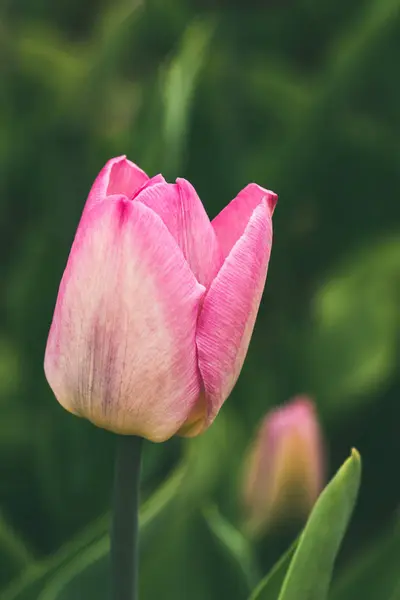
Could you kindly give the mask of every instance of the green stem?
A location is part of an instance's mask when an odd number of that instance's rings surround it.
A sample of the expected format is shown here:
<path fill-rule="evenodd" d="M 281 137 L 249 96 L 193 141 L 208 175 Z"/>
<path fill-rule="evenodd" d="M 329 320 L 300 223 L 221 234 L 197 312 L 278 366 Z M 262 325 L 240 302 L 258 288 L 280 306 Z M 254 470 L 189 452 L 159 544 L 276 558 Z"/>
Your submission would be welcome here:
<path fill-rule="evenodd" d="M 134 436 L 124 436 L 120 435 L 117 440 L 114 487 L 114 509 L 111 540 L 111 559 L 113 600 L 137 600 L 138 596 L 138 526 L 139 488 L 141 464 L 141 458 L 142 438 Z"/>

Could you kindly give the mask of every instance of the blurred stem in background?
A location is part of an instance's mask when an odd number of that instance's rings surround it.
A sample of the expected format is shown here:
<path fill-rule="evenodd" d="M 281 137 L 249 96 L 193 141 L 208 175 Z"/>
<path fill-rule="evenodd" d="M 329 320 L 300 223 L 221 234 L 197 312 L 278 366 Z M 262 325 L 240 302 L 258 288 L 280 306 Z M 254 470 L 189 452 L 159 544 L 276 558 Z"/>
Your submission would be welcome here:
<path fill-rule="evenodd" d="M 139 500 L 139 489 L 141 466 L 142 438 L 134 436 L 118 436 L 116 454 L 114 489 L 113 521 L 111 539 L 111 557 L 113 600 L 138 600 L 138 522 Z"/>

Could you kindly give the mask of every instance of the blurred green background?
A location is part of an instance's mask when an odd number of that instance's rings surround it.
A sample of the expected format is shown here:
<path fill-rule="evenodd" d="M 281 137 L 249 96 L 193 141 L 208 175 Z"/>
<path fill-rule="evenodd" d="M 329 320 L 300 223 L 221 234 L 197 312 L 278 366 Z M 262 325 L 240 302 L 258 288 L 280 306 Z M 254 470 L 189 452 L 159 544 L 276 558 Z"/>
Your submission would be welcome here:
<path fill-rule="evenodd" d="M 265 411 L 299 393 L 308 393 L 315 399 L 327 439 L 330 476 L 355 446 L 361 452 L 364 468 L 360 499 L 338 561 L 332 598 L 399 600 L 400 527 L 395 524 L 400 495 L 400 389 L 399 366 L 400 234 L 400 0 L 285 0 L 214 0 L 122 0 L 3 0 L 0 7 L 0 206 L 1 283 L 0 312 L 0 597 L 5 600 L 105 598 L 107 535 L 115 438 L 60 409 L 43 375 L 43 354 L 59 282 L 84 202 L 94 178 L 108 158 L 124 153 L 151 175 L 161 172 L 171 180 L 182 175 L 193 183 L 212 217 L 251 180 L 276 191 L 280 198 L 274 217 L 275 236 L 267 285 L 250 349 L 240 380 L 213 427 L 204 435 L 191 441 L 174 439 L 163 445 L 146 444 L 142 498 L 149 498 L 142 554 L 143 599 L 246 598 L 247 584 L 218 534 L 218 519 L 240 526 L 239 477 L 245 449 Z M 265 537 L 251 548 L 263 574 L 288 543 L 288 532 Z M 174 472 L 165 489 L 155 492 Z"/>

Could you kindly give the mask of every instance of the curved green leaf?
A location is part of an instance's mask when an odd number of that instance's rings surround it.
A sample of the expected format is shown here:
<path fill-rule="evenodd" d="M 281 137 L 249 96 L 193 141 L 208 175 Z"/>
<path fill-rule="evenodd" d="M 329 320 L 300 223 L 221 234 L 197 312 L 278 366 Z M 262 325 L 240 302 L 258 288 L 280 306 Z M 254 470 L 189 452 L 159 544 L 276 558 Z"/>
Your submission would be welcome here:
<path fill-rule="evenodd" d="M 0 581 L 6 580 L 6 578 L 15 576 L 33 562 L 33 557 L 23 541 L 19 537 L 6 521 L 0 512 Z"/>
<path fill-rule="evenodd" d="M 58 593 L 69 580 L 78 575 L 93 564 L 100 564 L 102 570 L 108 561 L 109 539 L 108 531 L 109 515 L 103 517 L 85 531 L 83 535 L 69 543 L 48 561 L 34 565 L 26 571 L 22 577 L 7 588 L 2 596 L 2 600 L 38 600 L 38 598 L 56 598 Z M 140 526 L 142 535 L 151 535 L 152 531 L 151 523 L 157 523 L 157 519 L 169 505 L 178 492 L 186 473 L 186 463 L 175 471 L 171 476 L 142 507 L 140 517 Z"/>
<path fill-rule="evenodd" d="M 192 600 L 218 599 L 223 590 L 218 588 L 219 575 L 222 570 L 226 575 L 222 580 L 229 580 L 228 591 L 230 600 L 241 600 L 248 590 L 241 571 L 233 569 L 232 563 L 216 542 L 198 508 L 204 501 L 205 495 L 218 474 L 212 462 L 217 447 L 221 457 L 225 438 L 224 418 L 218 424 L 203 436 L 185 444 L 186 453 L 182 465 L 175 474 L 144 506 L 141 513 L 140 550 L 140 577 L 139 582 L 140 596 L 150 600 L 162 597 L 167 588 L 176 600 L 185 600 L 190 596 Z M 108 600 L 110 595 L 109 556 L 109 540 L 107 532 L 102 538 L 77 555 L 52 577 L 38 596 L 38 600 L 85 600 L 90 597 L 99 600 Z M 198 565 L 205 565 L 201 571 Z"/>
<path fill-rule="evenodd" d="M 335 559 L 352 513 L 360 484 L 361 470 L 361 460 L 357 451 L 353 449 L 351 457 L 344 464 L 333 479 L 324 490 L 316 503 L 303 532 L 286 576 L 278 600 L 324 600 L 327 595 Z"/>
<path fill-rule="evenodd" d="M 258 579 L 256 561 L 250 541 L 244 535 L 222 516 L 218 509 L 214 504 L 204 509 L 203 513 L 206 523 L 218 542 L 237 569 L 242 572 L 244 578 L 248 585 L 251 590 Z"/>
<path fill-rule="evenodd" d="M 283 556 L 279 560 L 272 569 L 263 579 L 259 584 L 250 597 L 249 600 L 276 600 L 282 587 L 283 582 L 299 540 L 296 540 Z"/>
<path fill-rule="evenodd" d="M 160 565 L 167 564 L 171 554 L 171 547 L 174 543 L 183 557 L 191 552 L 193 536 L 203 535 L 206 528 L 203 520 L 201 524 L 191 516 L 219 479 L 219 472 L 225 463 L 229 448 L 229 433 L 225 419 L 221 416 L 215 426 L 201 436 L 185 444 L 185 453 L 182 463 L 170 477 L 141 508 L 141 548 L 144 555 L 158 549 Z M 82 588 L 85 600 L 92 595 L 87 591 L 95 589 L 94 596 L 100 600 L 97 590 L 106 591 L 108 583 L 108 558 L 109 542 L 108 537 L 109 515 L 105 515 L 82 535 L 68 544 L 49 560 L 35 564 L 5 590 L 1 600 L 32 600 L 71 597 L 78 600 Z M 149 586 L 156 586 L 153 575 L 142 573 Z M 169 544 L 159 544 L 160 531 L 164 532 L 161 539 L 169 540 Z M 141 565 L 143 572 L 151 561 L 145 560 Z M 215 452 L 221 457 L 219 462 L 215 462 Z M 69 596 L 60 595 L 65 589 Z M 182 532 L 182 541 L 177 539 Z"/>
<path fill-rule="evenodd" d="M 164 169 L 167 174 L 176 175 L 182 159 L 189 118 L 191 102 L 200 71 L 204 63 L 207 51 L 211 41 L 212 33 L 214 28 L 212 22 L 195 20 L 187 29 L 182 39 L 180 49 L 166 70 L 163 77 L 164 115 L 163 119 L 165 156 Z"/>

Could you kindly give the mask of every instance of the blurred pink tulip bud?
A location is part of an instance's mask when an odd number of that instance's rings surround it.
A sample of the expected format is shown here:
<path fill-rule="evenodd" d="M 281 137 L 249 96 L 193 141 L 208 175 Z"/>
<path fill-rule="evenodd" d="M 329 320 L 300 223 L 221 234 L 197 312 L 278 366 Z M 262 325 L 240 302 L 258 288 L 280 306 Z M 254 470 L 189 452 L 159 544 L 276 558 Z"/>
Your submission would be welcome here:
<path fill-rule="evenodd" d="M 277 199 L 275 193 L 250 183 L 211 223 L 194 188 L 183 178 L 169 185 L 160 174 L 151 179 L 137 166 L 122 156 L 109 161 L 99 174 L 91 190 L 80 221 L 61 282 L 45 355 L 45 373 L 53 392 L 65 409 L 113 432 L 143 436 L 153 441 L 163 441 L 175 434 L 190 436 L 198 435 L 211 424 L 238 378 L 249 344 L 265 282 L 272 243 L 272 215 Z"/>
<path fill-rule="evenodd" d="M 244 487 L 244 504 L 249 530 L 254 533 L 262 530 L 272 521 L 286 517 L 306 517 L 323 487 L 325 462 L 322 435 L 313 403 L 308 397 L 298 396 L 285 406 L 270 411 L 264 419 L 254 442 L 251 447 L 246 465 Z"/>

